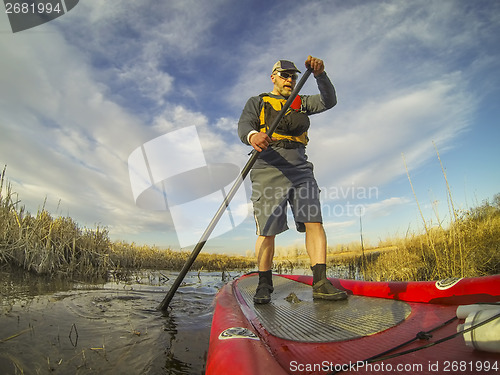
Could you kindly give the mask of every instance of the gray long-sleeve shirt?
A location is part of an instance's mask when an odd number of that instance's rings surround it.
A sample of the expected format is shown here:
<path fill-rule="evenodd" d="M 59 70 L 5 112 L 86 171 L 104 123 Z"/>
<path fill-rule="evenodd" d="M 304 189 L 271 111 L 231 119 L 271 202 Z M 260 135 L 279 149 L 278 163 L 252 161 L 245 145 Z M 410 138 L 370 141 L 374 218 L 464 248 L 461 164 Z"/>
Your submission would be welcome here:
<path fill-rule="evenodd" d="M 267 170 L 264 175 L 254 173 L 250 175 L 255 187 L 267 180 L 275 173 L 285 176 L 290 185 L 296 185 L 314 179 L 313 170 L 313 165 L 308 161 L 304 146 L 296 148 L 285 148 L 272 144 L 265 150 L 259 153 L 259 157 L 253 166 L 253 170 Z M 301 95 L 302 105 L 302 109 L 308 115 L 319 113 L 331 108 L 336 105 L 337 101 L 335 88 L 325 72 L 316 78 L 315 76 L 318 87 L 320 93 L 315 95 Z M 261 112 L 263 104 L 260 96 L 250 97 L 242 112 L 238 125 L 238 135 L 243 143 L 248 144 L 248 134 L 253 131 L 259 131 L 260 125 L 260 121 L 259 116 Z M 277 98 L 284 98 L 281 96 L 277 96 L 269 94 Z"/>
<path fill-rule="evenodd" d="M 303 109 L 306 113 L 308 115 L 319 113 L 331 108 L 336 105 L 337 101 L 335 89 L 326 73 L 326 71 L 316 78 L 317 85 L 320 93 L 315 95 L 301 95 Z M 260 115 L 262 109 L 263 103 L 260 96 L 256 96 L 249 98 L 243 110 L 238 123 L 238 134 L 242 142 L 248 145 L 248 134 L 252 131 L 259 131 L 260 125 L 259 115 Z M 276 98 L 282 98 L 284 97 L 271 94 L 269 95 Z"/>

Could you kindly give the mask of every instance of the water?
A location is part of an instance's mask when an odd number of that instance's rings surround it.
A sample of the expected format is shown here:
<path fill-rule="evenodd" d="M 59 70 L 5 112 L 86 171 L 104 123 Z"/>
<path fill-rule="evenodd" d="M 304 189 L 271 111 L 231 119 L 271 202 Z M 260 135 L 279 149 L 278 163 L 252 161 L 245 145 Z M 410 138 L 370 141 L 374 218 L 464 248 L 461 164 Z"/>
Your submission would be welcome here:
<path fill-rule="evenodd" d="M 132 281 L 116 281 L 99 284 L 87 284 L 40 279 L 26 274 L 0 270 L 0 374 L 203 374 L 208 350 L 214 296 L 224 284 L 242 273 L 231 273 L 230 277 L 220 272 L 192 272 L 187 275 L 172 301 L 167 316 L 156 310 L 178 273 L 167 271 L 145 271 L 134 276 Z"/>
<path fill-rule="evenodd" d="M 179 272 L 167 271 L 142 271 L 125 281 L 116 280 L 104 283 L 81 283 L 36 277 L 27 273 L 0 268 L 0 374 L 100 374 L 204 374 L 208 348 L 215 295 L 224 284 L 241 275 L 244 271 L 226 273 L 216 272 L 189 272 L 170 304 L 168 315 L 155 310 L 165 296 Z M 339 266 L 329 269 L 328 276 L 354 278 L 360 271 Z M 310 268 L 280 271 L 285 273 L 310 274 Z"/>

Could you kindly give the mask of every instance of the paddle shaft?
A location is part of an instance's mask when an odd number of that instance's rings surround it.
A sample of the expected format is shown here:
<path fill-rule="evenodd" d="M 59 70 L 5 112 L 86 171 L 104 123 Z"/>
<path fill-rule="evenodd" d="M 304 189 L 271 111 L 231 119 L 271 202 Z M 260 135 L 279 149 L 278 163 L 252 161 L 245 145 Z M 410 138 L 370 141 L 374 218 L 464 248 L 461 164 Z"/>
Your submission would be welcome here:
<path fill-rule="evenodd" d="M 233 185 L 203 234 L 174 282 L 166 296 L 158 307 L 159 310 L 164 311 L 167 309 L 174 295 L 177 290 L 211 234 L 227 207 L 253 166 L 259 156 L 259 152 L 253 150 L 250 158 L 241 171 Z M 266 134 L 270 136 L 273 134 L 282 118 L 289 108 L 313 70 L 309 67 L 297 84 L 281 110 L 269 128 Z"/>

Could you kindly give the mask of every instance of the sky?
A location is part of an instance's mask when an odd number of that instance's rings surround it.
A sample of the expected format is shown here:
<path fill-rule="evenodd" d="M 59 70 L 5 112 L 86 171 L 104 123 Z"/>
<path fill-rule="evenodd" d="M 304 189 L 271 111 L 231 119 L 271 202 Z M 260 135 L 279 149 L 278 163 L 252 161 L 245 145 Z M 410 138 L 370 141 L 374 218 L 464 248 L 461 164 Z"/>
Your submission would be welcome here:
<path fill-rule="evenodd" d="M 423 222 L 418 206 L 428 225 L 445 224 L 450 220 L 450 196 L 456 210 L 467 210 L 500 193 L 499 153 L 500 85 L 500 2 L 495 0 L 357 1 L 215 1 L 85 0 L 61 17 L 37 27 L 14 33 L 4 12 L 0 16 L 0 166 L 7 166 L 6 176 L 23 204 L 33 215 L 44 206 L 53 216 L 70 216 L 83 227 L 105 226 L 113 240 L 190 250 L 177 237 L 174 209 L 152 210 L 135 203 L 129 160 L 135 149 L 144 151 L 151 140 L 196 129 L 184 142 L 181 136 L 178 144 L 202 150 L 201 165 L 222 163 L 243 168 L 251 150 L 237 137 L 237 122 L 248 97 L 273 90 L 270 75 L 273 64 L 281 58 L 294 61 L 301 71 L 308 54 L 324 60 L 326 71 L 337 91 L 338 103 L 332 110 L 312 116 L 307 152 L 322 192 L 324 226 L 330 246 L 359 241 L 361 229 L 366 245 L 377 245 L 380 240 L 423 232 Z M 231 228 L 211 237 L 204 247 L 205 253 L 250 254 L 256 240 L 248 180 L 241 187 L 245 198 L 234 209 L 245 213 Z M 290 230 L 277 237 L 277 247 L 302 247 L 304 236 L 295 230 L 290 217 Z M 189 170 L 190 157 L 169 157 L 165 147 L 165 168 Z M 183 211 L 194 218 L 209 215 L 194 203 Z M 310 77 L 300 93 L 317 94 L 314 78 Z M 203 184 L 199 175 L 197 182 L 184 185 L 185 193 L 200 194 L 196 187 Z"/>

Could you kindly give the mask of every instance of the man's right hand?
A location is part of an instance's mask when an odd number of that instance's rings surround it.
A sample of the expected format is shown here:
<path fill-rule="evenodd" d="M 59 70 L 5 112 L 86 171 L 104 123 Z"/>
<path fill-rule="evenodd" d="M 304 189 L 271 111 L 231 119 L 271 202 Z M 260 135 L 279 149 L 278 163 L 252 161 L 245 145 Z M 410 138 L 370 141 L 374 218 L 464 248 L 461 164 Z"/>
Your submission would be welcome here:
<path fill-rule="evenodd" d="M 260 132 L 249 135 L 250 136 L 249 141 L 252 146 L 256 151 L 260 152 L 267 149 L 267 148 L 272 141 L 276 141 L 277 139 L 273 137 L 273 138 L 269 137 L 266 133 Z"/>

